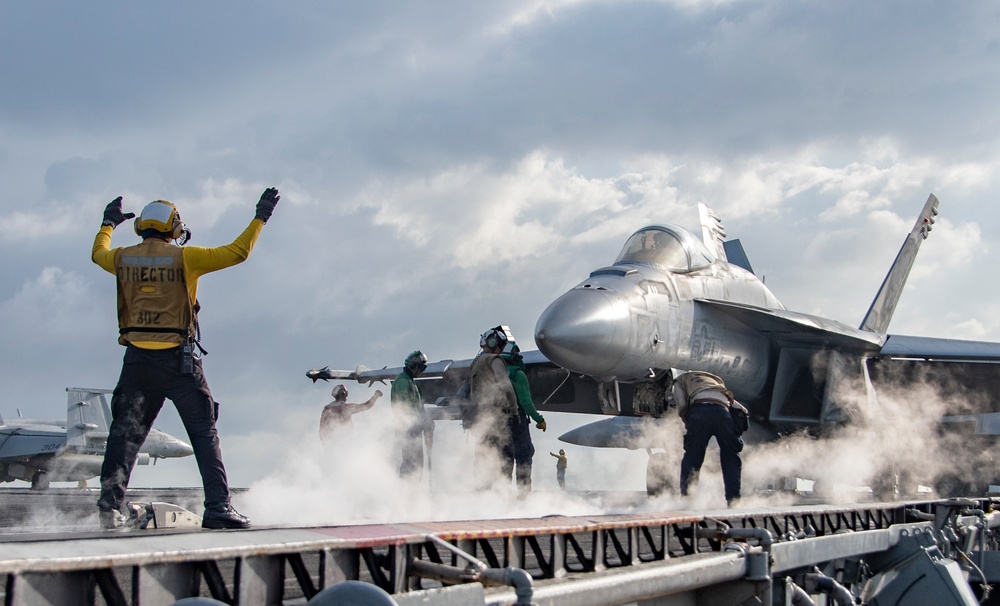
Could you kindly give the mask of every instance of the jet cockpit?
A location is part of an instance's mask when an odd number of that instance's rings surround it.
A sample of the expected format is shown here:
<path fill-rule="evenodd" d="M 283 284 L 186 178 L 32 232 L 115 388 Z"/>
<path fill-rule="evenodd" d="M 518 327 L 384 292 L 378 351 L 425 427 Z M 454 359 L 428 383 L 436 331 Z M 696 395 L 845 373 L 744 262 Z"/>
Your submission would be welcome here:
<path fill-rule="evenodd" d="M 642 228 L 631 236 L 616 260 L 614 265 L 627 264 L 652 265 L 663 268 L 673 273 L 687 273 L 703 269 L 716 260 L 702 241 L 687 230 L 675 225 L 654 225 Z"/>

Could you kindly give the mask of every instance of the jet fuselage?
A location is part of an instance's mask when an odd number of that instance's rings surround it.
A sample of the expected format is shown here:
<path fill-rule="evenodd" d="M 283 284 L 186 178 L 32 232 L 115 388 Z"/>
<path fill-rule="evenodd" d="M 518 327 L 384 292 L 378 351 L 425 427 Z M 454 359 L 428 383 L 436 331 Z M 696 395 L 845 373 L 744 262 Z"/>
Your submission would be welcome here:
<path fill-rule="evenodd" d="M 725 301 L 767 309 L 785 309 L 768 289 L 752 273 L 713 256 L 700 240 L 688 231 L 675 225 L 648 226 L 633 234 L 612 266 L 593 271 L 589 277 L 553 302 L 540 316 L 535 329 L 536 345 L 549 360 L 571 371 L 606 381 L 639 382 L 657 378 L 669 369 L 704 370 L 721 376 L 739 398 L 752 400 L 764 395 L 773 372 L 775 352 L 768 339 L 728 316 L 697 303 L 703 299 Z"/>

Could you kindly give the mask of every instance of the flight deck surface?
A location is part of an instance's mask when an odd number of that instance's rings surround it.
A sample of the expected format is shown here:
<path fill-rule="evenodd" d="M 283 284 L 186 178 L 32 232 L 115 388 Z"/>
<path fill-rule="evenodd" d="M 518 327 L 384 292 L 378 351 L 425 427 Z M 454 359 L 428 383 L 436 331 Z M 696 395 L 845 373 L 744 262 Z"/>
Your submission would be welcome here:
<path fill-rule="evenodd" d="M 4 597 L 8 605 L 77 603 L 75 596 L 99 594 L 104 604 L 171 604 L 182 597 L 203 596 L 234 604 L 300 603 L 343 581 L 361 581 L 385 590 L 398 604 L 423 603 L 513 604 L 516 592 L 532 591 L 539 604 L 578 604 L 581 590 L 600 597 L 588 603 L 625 603 L 656 595 L 694 594 L 702 588 L 717 585 L 752 592 L 771 591 L 761 585 L 760 566 L 765 566 L 768 585 L 836 559 L 890 550 L 908 536 L 931 536 L 934 520 L 950 521 L 951 533 L 961 538 L 971 528 L 1000 526 L 1000 514 L 987 513 L 992 501 L 915 501 L 907 502 L 761 507 L 704 511 L 660 511 L 611 515 L 555 515 L 533 518 L 360 524 L 306 527 L 256 527 L 244 530 L 158 530 L 96 531 L 96 515 L 92 525 L 46 532 L 9 531 L 0 536 L 0 571 L 7 579 Z M 46 495 L 40 500 L 68 511 L 93 508 L 94 494 L 79 491 Z M 0 490 L 0 502 L 20 503 L 32 495 Z M 473 591 L 474 597 L 448 602 L 444 595 L 456 591 Z M 144 492 L 127 498 L 165 499 L 164 492 Z M 199 500 L 201 491 L 173 492 L 171 496 Z"/>
<path fill-rule="evenodd" d="M 904 577 L 909 572 L 892 568 L 900 552 L 927 565 L 915 573 L 946 584 L 928 591 L 949 592 L 962 576 L 957 567 L 972 562 L 980 569 L 957 589 L 966 593 L 978 573 L 991 584 L 1000 581 L 1000 561 L 994 529 L 1000 528 L 1000 513 L 993 513 L 993 500 L 945 500 L 742 508 L 694 511 L 680 510 L 507 519 L 380 523 L 302 527 L 258 527 L 242 530 L 164 529 L 96 532 L 95 490 L 42 494 L 38 504 L 81 514 L 86 526 L 58 528 L 51 532 L 7 528 L 0 538 L 0 573 L 5 576 L 4 598 L 6 605 L 80 603 L 170 605 L 182 597 L 207 596 L 231 604 L 299 604 L 321 597 L 323 589 L 354 580 L 388 593 L 396 604 L 509 604 L 529 593 L 538 604 L 622 604 L 666 595 L 695 597 L 707 587 L 744 599 L 756 595 L 766 600 L 799 584 L 807 588 L 817 574 L 858 594 L 884 578 Z M 126 500 L 200 499 L 200 490 L 131 493 Z M 21 504 L 32 494 L 0 490 L 0 503 Z M 848 565 L 865 557 L 864 567 Z"/>

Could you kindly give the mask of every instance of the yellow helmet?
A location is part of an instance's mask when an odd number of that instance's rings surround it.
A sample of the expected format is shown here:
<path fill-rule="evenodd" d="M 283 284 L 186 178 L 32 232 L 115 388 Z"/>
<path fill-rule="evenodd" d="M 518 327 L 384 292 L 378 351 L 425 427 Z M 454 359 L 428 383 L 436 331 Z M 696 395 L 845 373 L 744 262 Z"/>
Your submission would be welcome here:
<path fill-rule="evenodd" d="M 175 205 L 165 200 L 154 200 L 144 207 L 139 217 L 135 218 L 135 233 L 140 236 L 145 231 L 151 229 L 164 234 L 169 234 L 172 239 L 178 239 L 184 231 L 184 225 L 181 220 L 179 213 Z"/>

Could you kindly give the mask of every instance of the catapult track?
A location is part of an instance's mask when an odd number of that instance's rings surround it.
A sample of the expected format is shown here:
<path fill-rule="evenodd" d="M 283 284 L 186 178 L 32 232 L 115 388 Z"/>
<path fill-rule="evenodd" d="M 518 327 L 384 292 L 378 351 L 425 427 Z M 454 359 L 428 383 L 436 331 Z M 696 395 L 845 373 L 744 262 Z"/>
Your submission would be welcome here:
<path fill-rule="evenodd" d="M 0 547 L 0 571 L 5 577 L 5 604 L 171 604 L 180 598 L 201 595 L 234 604 L 304 603 L 325 588 L 347 580 L 363 581 L 387 591 L 397 603 L 514 603 L 518 598 L 516 583 L 489 571 L 524 571 L 535 604 L 613 604 L 666 595 L 696 594 L 702 588 L 725 585 L 732 591 L 769 596 L 777 579 L 836 560 L 889 550 L 903 537 L 935 533 L 946 523 L 982 529 L 966 550 L 992 577 L 994 548 L 987 548 L 986 532 L 1000 525 L 990 500 L 897 502 L 834 506 L 802 506 L 697 512 L 675 511 L 621 515 L 389 524 L 302 528 L 265 528 L 236 531 L 137 530 L 125 533 L 106 532 L 60 537 L 42 535 L 13 537 Z"/>

